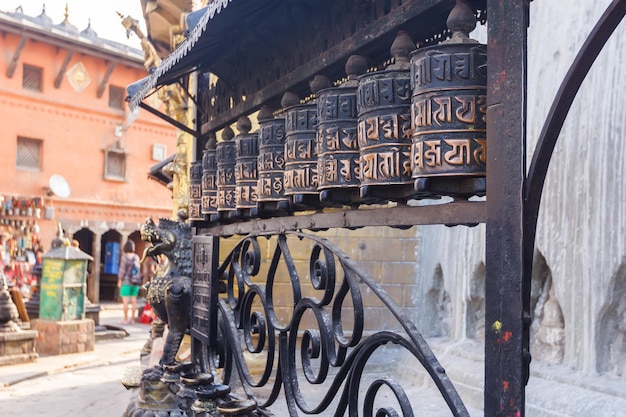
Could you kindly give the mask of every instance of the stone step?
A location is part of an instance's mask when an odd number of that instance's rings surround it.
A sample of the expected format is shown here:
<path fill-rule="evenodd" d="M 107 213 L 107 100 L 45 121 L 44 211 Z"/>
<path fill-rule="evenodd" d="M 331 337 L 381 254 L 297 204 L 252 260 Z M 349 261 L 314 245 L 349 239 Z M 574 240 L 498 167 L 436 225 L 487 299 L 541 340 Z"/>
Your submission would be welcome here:
<path fill-rule="evenodd" d="M 98 341 L 108 340 L 115 339 L 119 339 L 127 337 L 129 334 L 126 330 L 120 327 L 113 326 L 109 325 L 105 325 L 101 326 L 96 326 L 95 331 L 95 340 Z"/>

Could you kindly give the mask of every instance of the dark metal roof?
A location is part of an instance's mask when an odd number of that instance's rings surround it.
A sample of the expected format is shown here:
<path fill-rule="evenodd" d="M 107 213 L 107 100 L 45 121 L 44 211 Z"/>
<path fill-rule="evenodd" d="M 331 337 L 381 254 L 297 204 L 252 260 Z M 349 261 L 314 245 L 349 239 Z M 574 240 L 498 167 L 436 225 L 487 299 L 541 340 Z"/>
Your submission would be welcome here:
<path fill-rule="evenodd" d="M 197 13 L 192 13 L 193 19 L 186 19 L 187 23 L 193 25 L 193 29 L 189 28 L 190 32 L 186 41 L 184 42 L 174 51 L 153 71 L 151 75 L 133 84 L 127 88 L 129 95 L 129 104 L 131 108 L 138 106 L 139 102 L 144 99 L 155 86 L 165 84 L 174 80 L 182 74 L 173 75 L 174 71 L 167 72 L 174 67 L 188 69 L 190 65 L 196 65 L 201 58 L 198 53 L 191 53 L 192 49 L 205 32 L 207 28 L 207 23 L 217 14 L 224 11 L 231 2 L 235 1 L 240 2 L 245 0 L 216 0 L 207 7 L 202 10 L 202 17 L 197 21 Z"/>
<path fill-rule="evenodd" d="M 143 17 L 147 32 L 146 34 L 148 39 L 153 46 L 158 56 L 162 59 L 167 57 L 171 52 L 171 44 L 172 28 L 177 32 L 178 26 L 181 22 L 181 16 L 187 13 L 191 12 L 193 5 L 191 0 L 140 0 Z"/>
<path fill-rule="evenodd" d="M 186 21 L 189 32 L 187 40 L 183 43 L 165 59 L 128 99 L 131 108 L 136 107 L 155 87 L 172 83 L 192 71 L 200 64 L 208 71 L 224 54 L 228 53 L 237 42 L 246 32 L 243 28 L 253 28 L 260 33 L 275 33 L 286 26 L 295 24 L 318 5 L 328 0 L 215 0 L 208 6 L 187 16 Z"/>
<path fill-rule="evenodd" d="M 305 99 L 311 93 L 309 82 L 315 75 L 326 75 L 333 83 L 345 76 L 345 63 L 351 53 L 365 55 L 371 67 L 382 68 L 390 60 L 390 48 L 398 30 L 406 30 L 413 40 L 423 46 L 441 41 L 447 35 L 445 21 L 456 0 L 406 0 L 390 3 L 389 9 L 380 2 L 364 2 L 357 0 L 215 0 L 208 6 L 187 16 L 187 39 L 174 51 L 147 77 L 128 87 L 130 109 L 143 105 L 142 100 L 160 86 L 176 83 L 194 71 L 215 74 L 219 82 L 211 92 L 219 100 L 200 119 L 200 134 L 221 128 L 237 119 L 239 115 L 253 112 L 268 102 L 278 104 L 286 89 Z M 484 0 L 470 0 L 475 10 L 484 10 Z"/>

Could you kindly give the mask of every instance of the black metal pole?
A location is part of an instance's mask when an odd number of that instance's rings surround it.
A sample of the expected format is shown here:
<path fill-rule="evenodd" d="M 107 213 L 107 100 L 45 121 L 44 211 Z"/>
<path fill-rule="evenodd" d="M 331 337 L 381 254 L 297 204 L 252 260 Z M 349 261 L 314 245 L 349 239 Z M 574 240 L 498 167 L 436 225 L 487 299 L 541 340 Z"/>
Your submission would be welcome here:
<path fill-rule="evenodd" d="M 522 292 L 523 264 L 523 188 L 525 176 L 527 31 L 528 17 L 528 4 L 526 0 L 487 0 L 488 27 L 487 154 L 486 284 L 485 371 L 484 416 L 523 417 L 525 413 L 525 388 L 527 372 L 527 329 L 529 323 L 524 320 Z"/>

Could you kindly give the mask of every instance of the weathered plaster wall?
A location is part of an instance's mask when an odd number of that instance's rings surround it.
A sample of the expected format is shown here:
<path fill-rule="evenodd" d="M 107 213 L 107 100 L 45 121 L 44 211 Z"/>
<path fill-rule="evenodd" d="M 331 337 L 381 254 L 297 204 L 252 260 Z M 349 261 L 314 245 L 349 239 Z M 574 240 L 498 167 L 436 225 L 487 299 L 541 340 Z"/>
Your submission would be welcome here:
<path fill-rule="evenodd" d="M 624 369 L 617 364 L 626 361 L 626 325 L 624 321 L 626 269 L 626 144 L 626 77 L 623 72 L 626 61 L 626 22 L 622 22 L 594 64 L 571 109 L 555 150 L 544 190 L 537 233 L 537 248 L 543 258 L 538 258 L 533 303 L 538 318 L 543 321 L 543 330 L 536 323 L 533 330 L 534 356 L 549 363 L 559 363 L 588 374 L 601 371 L 624 379 Z M 529 35 L 528 112 L 528 159 L 529 163 L 547 113 L 561 81 L 584 41 L 610 0 L 580 0 L 575 6 L 557 2 L 532 2 Z M 440 267 L 443 286 L 451 301 L 449 336 L 454 340 L 483 336 L 474 327 L 481 313 L 475 302 L 480 296 L 480 279 L 484 279 L 484 225 L 475 228 L 432 226 L 418 228 L 420 243 L 416 321 L 428 326 L 428 318 L 419 319 L 431 309 L 427 296 Z"/>
<path fill-rule="evenodd" d="M 548 174 L 540 215 L 537 238 L 537 248 L 544 256 L 553 276 L 556 297 L 561 303 L 566 324 L 565 350 L 565 364 L 587 371 L 594 371 L 596 367 L 596 335 L 605 331 L 598 328 L 601 308 L 611 299 L 611 281 L 626 257 L 626 200 L 625 187 L 626 175 L 624 134 L 626 127 L 626 112 L 625 106 L 626 78 L 622 69 L 626 63 L 626 24 L 622 22 L 599 56 L 578 94 L 559 139 Z M 538 4 L 530 34 L 531 65 L 529 76 L 529 149 L 533 149 L 552 98 L 576 53 L 609 1 L 594 1 L 586 0 L 576 7 L 560 8 L 554 4 Z M 553 16 L 560 14 L 564 17 L 559 22 L 558 33 L 553 28 Z"/>

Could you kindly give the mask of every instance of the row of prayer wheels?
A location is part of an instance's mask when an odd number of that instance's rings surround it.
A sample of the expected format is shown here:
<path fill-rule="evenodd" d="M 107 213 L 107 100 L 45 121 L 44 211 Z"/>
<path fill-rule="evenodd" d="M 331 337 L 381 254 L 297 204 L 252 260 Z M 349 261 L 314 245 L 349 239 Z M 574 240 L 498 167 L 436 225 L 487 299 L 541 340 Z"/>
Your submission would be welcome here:
<path fill-rule="evenodd" d="M 345 65 L 347 80 L 333 88 L 325 76 L 317 76 L 310 82 L 314 99 L 302 104 L 298 95 L 286 91 L 281 102 L 283 109 L 277 112 L 263 106 L 258 115 L 259 129 L 252 133 L 250 120 L 243 116 L 237 123 L 238 135 L 228 127 L 222 131 L 222 141 L 217 142 L 214 133 L 209 139 L 202 158 L 191 165 L 190 220 L 210 220 L 286 213 L 292 211 L 338 206 L 385 203 L 391 201 L 403 203 L 410 199 L 435 198 L 445 195 L 464 198 L 485 194 L 486 141 L 486 47 L 467 36 L 476 26 L 475 14 L 462 2 L 458 2 L 446 21 L 453 36 L 440 44 L 417 49 L 405 30 L 399 32 L 390 49 L 394 62 L 384 70 L 367 73 L 367 58 L 357 55 L 350 56 Z"/>

